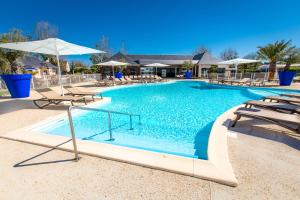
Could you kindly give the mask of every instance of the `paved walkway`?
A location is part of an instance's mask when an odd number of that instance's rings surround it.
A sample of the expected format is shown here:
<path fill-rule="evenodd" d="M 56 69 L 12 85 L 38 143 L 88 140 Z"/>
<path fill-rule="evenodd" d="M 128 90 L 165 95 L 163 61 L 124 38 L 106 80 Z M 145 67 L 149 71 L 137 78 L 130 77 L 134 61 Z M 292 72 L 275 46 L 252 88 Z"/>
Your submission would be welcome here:
<path fill-rule="evenodd" d="M 300 199 L 300 143 L 297 137 L 290 137 L 278 127 L 267 127 L 261 122 L 244 119 L 230 133 L 228 143 L 230 160 L 239 183 L 238 187 L 231 187 L 195 178 L 143 167 L 83 155 L 79 162 L 71 161 L 73 154 L 66 152 L 4 139 L 0 139 L 0 199 L 106 199 L 223 199 Z M 0 135 L 10 131 L 39 121 L 51 116 L 65 112 L 63 106 L 58 108 L 50 107 L 44 110 L 36 109 L 29 100 L 0 99 L 0 118 L 1 130 Z M 87 91 L 94 88 L 84 87 Z M 36 94 L 32 94 L 33 98 L 37 97 Z M 253 124 L 257 127 L 250 128 Z"/>

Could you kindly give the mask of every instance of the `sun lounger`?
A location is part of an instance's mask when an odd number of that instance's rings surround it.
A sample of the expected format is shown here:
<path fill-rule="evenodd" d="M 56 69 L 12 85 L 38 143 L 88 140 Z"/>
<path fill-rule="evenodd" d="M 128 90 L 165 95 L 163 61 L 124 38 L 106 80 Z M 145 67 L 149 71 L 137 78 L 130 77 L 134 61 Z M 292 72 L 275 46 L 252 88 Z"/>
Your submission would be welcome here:
<path fill-rule="evenodd" d="M 233 79 L 234 78 L 230 78 L 226 79 L 225 78 L 218 80 L 218 83 L 227 84 L 233 85 L 234 82 L 240 81 L 241 80 Z"/>
<path fill-rule="evenodd" d="M 176 78 L 180 78 L 180 79 L 184 78 L 184 75 L 176 75 Z"/>
<path fill-rule="evenodd" d="M 234 127 L 239 119 L 242 117 L 246 117 L 250 118 L 263 120 L 283 127 L 296 132 L 300 134 L 300 116 L 292 114 L 280 113 L 275 111 L 267 110 L 263 110 L 248 108 L 238 108 L 234 113 L 236 116 L 231 126 Z"/>
<path fill-rule="evenodd" d="M 140 82 L 138 80 L 134 80 L 128 76 L 124 76 L 125 79 L 130 83 L 135 83 Z"/>
<path fill-rule="evenodd" d="M 131 83 L 123 77 L 118 79 L 124 84 L 126 84 Z"/>
<path fill-rule="evenodd" d="M 272 102 L 272 101 L 281 102 L 292 104 L 300 104 L 300 98 L 289 97 L 275 96 L 266 96 L 268 97 L 264 97 L 263 101 L 264 99 L 264 101 L 268 99 Z"/>
<path fill-rule="evenodd" d="M 42 109 L 43 108 L 51 104 L 56 105 L 62 102 L 66 102 L 66 101 L 71 103 L 72 106 L 74 102 L 84 102 L 86 106 L 86 103 L 87 105 L 85 97 L 76 97 L 67 95 L 63 96 L 48 88 L 44 88 L 46 89 L 38 89 L 36 90 L 39 94 L 43 96 L 43 97 L 39 99 L 33 100 L 33 102 L 37 107 Z M 38 102 L 46 102 L 45 104 L 41 105 L 40 106 Z"/>
<path fill-rule="evenodd" d="M 225 77 L 218 77 L 211 82 L 215 82 L 215 80 L 217 84 L 223 84 L 228 80 L 225 80 Z"/>
<path fill-rule="evenodd" d="M 106 79 L 102 79 L 104 80 L 98 81 L 97 82 L 95 85 L 98 86 L 112 86 L 113 84 L 110 80 Z"/>
<path fill-rule="evenodd" d="M 300 94 L 296 94 L 295 93 L 291 94 L 281 94 L 281 96 L 291 97 L 296 98 L 300 98 Z"/>
<path fill-rule="evenodd" d="M 251 85 L 256 86 L 260 86 L 258 87 L 263 86 L 264 86 L 266 81 L 263 79 L 254 79 L 256 80 L 251 80 L 250 86 Z"/>
<path fill-rule="evenodd" d="M 236 83 L 238 85 L 250 85 L 251 83 L 251 79 L 249 78 L 244 78 L 240 80 L 234 80 L 230 83 L 232 84 Z"/>
<path fill-rule="evenodd" d="M 154 79 L 158 81 L 163 81 L 163 78 L 157 75 L 154 75 Z"/>
<path fill-rule="evenodd" d="M 245 102 L 245 107 L 252 108 L 252 106 L 260 108 L 268 109 L 277 111 L 281 112 L 281 111 L 285 112 L 294 113 L 300 114 L 300 105 L 289 104 L 283 103 L 277 103 L 261 101 L 254 100 L 250 100 L 250 101 Z"/>
<path fill-rule="evenodd" d="M 100 93 L 94 92 L 88 92 L 82 91 L 75 87 L 71 86 L 64 86 L 65 89 L 70 93 L 67 93 L 73 96 L 91 96 L 93 101 L 95 101 L 94 97 L 98 94 Z M 101 99 L 103 98 L 101 93 L 100 92 Z"/>
<path fill-rule="evenodd" d="M 121 80 L 117 78 L 111 77 L 112 80 L 114 84 L 118 85 L 122 85 L 127 83 L 122 82 Z"/>
<path fill-rule="evenodd" d="M 128 76 L 124 76 L 124 77 L 126 80 L 132 82 L 130 81 L 134 81 Z"/>

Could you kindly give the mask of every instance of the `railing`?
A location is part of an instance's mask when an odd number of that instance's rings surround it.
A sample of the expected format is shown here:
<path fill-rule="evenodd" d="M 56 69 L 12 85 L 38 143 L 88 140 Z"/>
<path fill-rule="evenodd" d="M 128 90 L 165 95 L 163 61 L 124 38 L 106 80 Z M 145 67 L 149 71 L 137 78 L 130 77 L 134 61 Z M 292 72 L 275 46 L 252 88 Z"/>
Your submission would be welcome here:
<path fill-rule="evenodd" d="M 61 76 L 61 80 L 63 85 L 67 85 L 72 84 L 85 82 L 96 81 L 102 80 L 102 75 L 100 74 L 72 74 L 68 75 L 63 75 Z M 43 75 L 40 77 L 34 77 L 32 78 L 31 87 L 34 89 L 38 89 L 47 88 L 60 85 L 59 84 L 59 80 L 58 75 Z"/>
<path fill-rule="evenodd" d="M 100 74 L 71 74 L 67 75 L 62 75 L 62 84 L 65 85 L 80 83 L 94 81 L 98 81 L 102 80 L 102 75 Z M 44 75 L 41 77 L 36 77 L 34 76 L 31 80 L 31 87 L 34 89 L 40 89 L 47 88 L 55 86 L 59 86 L 59 82 L 58 75 Z M 0 92 L 7 92 L 7 88 L 4 82 L 1 78 L 1 75 L 0 78 Z"/>
<path fill-rule="evenodd" d="M 268 80 L 269 76 L 269 73 L 267 72 L 256 72 L 254 73 L 220 73 L 208 73 L 204 75 L 206 76 L 202 76 L 202 78 L 215 79 L 221 78 L 228 79 L 232 78 L 237 79 L 247 78 L 256 79 L 261 79 Z M 277 74 L 274 76 L 277 77 Z"/>
<path fill-rule="evenodd" d="M 110 137 L 109 141 L 114 141 L 111 124 L 111 114 L 125 115 L 129 116 L 130 124 L 130 130 L 133 130 L 132 119 L 133 116 L 138 117 L 139 121 L 139 124 L 141 124 L 141 117 L 139 114 L 135 114 L 122 112 L 113 111 L 109 110 L 92 108 L 76 106 L 70 106 L 68 110 L 68 116 L 70 127 L 71 134 L 73 145 L 75 156 L 75 160 L 78 160 L 78 153 L 76 141 L 75 133 L 72 115 L 72 110 L 75 109 L 90 111 L 102 112 L 107 113 L 108 118 L 107 119 L 109 133 Z"/>

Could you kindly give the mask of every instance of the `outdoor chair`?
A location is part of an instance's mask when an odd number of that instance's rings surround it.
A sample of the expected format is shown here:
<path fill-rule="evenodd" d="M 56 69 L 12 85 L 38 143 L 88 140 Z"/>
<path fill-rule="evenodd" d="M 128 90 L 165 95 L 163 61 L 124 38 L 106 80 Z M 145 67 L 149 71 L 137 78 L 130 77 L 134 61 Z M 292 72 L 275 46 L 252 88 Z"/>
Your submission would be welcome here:
<path fill-rule="evenodd" d="M 118 79 L 124 84 L 129 84 L 130 82 L 123 77 Z"/>
<path fill-rule="evenodd" d="M 113 77 L 110 78 L 112 79 L 114 84 L 119 85 L 123 85 L 127 83 L 121 81 L 120 79 Z"/>
<path fill-rule="evenodd" d="M 75 87 L 71 86 L 64 86 L 65 89 L 70 93 L 67 93 L 73 96 L 91 96 L 92 100 L 95 101 L 94 97 L 99 93 L 95 92 L 88 92 L 82 91 Z M 101 93 L 99 95 L 101 96 L 101 100 L 103 98 Z"/>
<path fill-rule="evenodd" d="M 76 102 L 84 102 L 86 106 L 87 105 L 85 97 L 76 97 L 67 95 L 63 96 L 48 88 L 44 88 L 46 89 L 37 89 L 36 91 L 43 97 L 39 99 L 33 100 L 33 102 L 37 107 L 41 109 L 52 104 L 55 105 L 57 105 L 62 102 L 70 102 L 73 107 L 75 101 Z M 47 102 L 44 104 L 40 105 L 39 102 Z"/>
<path fill-rule="evenodd" d="M 163 78 L 157 75 L 155 75 L 154 78 L 155 79 L 159 81 L 162 81 L 163 79 Z"/>
<path fill-rule="evenodd" d="M 94 84 L 97 86 L 112 86 L 113 85 L 112 81 L 107 79 L 102 79 L 104 80 L 98 81 Z"/>
<path fill-rule="evenodd" d="M 234 127 L 238 121 L 241 117 L 245 117 L 250 118 L 262 120 L 278 125 L 287 129 L 295 132 L 300 133 L 300 116 L 298 115 L 291 114 L 281 113 L 275 111 L 247 108 L 238 108 L 234 113 L 236 116 L 231 126 Z"/>
<path fill-rule="evenodd" d="M 130 83 L 134 83 L 135 81 L 135 83 L 139 81 L 135 80 L 134 80 L 128 76 L 124 76 L 125 79 Z"/>
<path fill-rule="evenodd" d="M 300 94 L 296 94 L 295 93 L 291 94 L 281 94 L 281 96 L 283 96 L 295 98 L 300 98 Z"/>
<path fill-rule="evenodd" d="M 251 83 L 251 79 L 249 78 L 244 78 L 240 80 L 232 80 L 232 82 L 230 83 L 234 84 L 234 83 L 238 85 L 250 85 Z"/>
<path fill-rule="evenodd" d="M 265 101 L 266 100 L 270 100 L 271 103 L 273 101 L 278 102 L 282 102 L 290 104 L 300 104 L 300 98 L 291 97 L 277 96 L 267 96 L 266 98 L 265 96 L 263 100 Z"/>
<path fill-rule="evenodd" d="M 263 86 L 264 86 L 266 81 L 263 79 L 256 78 L 258 79 L 251 80 L 250 85 L 256 86 L 260 86 L 258 87 Z"/>
<path fill-rule="evenodd" d="M 251 100 L 246 102 L 245 103 L 245 107 L 252 108 L 253 106 L 258 108 L 262 108 L 276 111 L 281 112 L 287 112 L 292 114 L 295 113 L 300 114 L 300 105 L 289 104 L 283 103 L 278 103 L 268 102 L 255 100 Z"/>

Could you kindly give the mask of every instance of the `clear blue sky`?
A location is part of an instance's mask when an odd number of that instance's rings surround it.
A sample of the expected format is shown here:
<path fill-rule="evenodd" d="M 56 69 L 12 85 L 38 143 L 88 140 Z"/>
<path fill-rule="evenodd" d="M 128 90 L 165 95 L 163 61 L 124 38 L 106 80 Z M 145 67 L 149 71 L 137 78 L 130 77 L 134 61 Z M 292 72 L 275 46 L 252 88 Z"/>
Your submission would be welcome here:
<path fill-rule="evenodd" d="M 121 41 L 125 41 L 127 52 L 137 54 L 190 54 L 197 46 L 202 45 L 208 46 L 217 57 L 223 49 L 230 47 L 236 49 L 241 56 L 254 51 L 258 45 L 263 45 L 281 39 L 292 39 L 295 45 L 300 46 L 300 0 L 294 0 L 210 0 L 114 0 L 103 1 L 99 0 L 41 0 L 10 0 L 1 2 L 0 25 L 0 33 L 7 32 L 11 27 L 21 28 L 26 33 L 32 33 L 36 22 L 43 20 L 58 26 L 59 30 L 59 37 L 65 40 L 86 46 L 93 47 L 95 42 L 103 35 L 107 36 L 113 49 L 118 52 Z M 87 57 L 77 57 L 85 59 Z"/>

